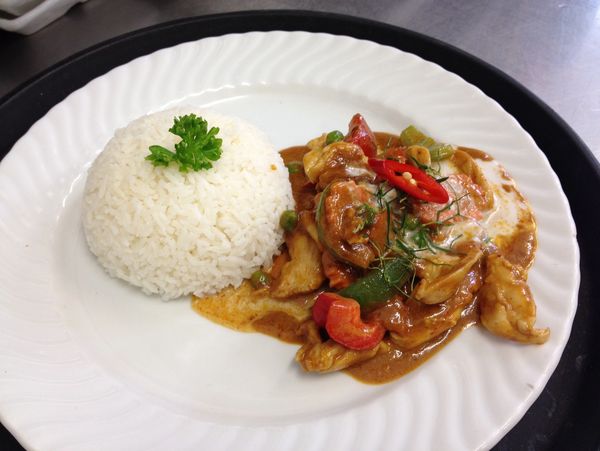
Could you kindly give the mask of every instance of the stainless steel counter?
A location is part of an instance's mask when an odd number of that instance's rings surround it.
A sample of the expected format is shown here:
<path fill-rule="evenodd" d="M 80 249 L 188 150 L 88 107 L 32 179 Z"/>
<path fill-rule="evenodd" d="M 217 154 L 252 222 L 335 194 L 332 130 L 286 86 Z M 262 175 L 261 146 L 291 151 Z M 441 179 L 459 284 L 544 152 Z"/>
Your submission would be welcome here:
<path fill-rule="evenodd" d="M 0 96 L 4 95 L 39 72 L 78 51 L 126 32 L 166 21 L 192 16 L 243 10 L 270 9 L 303 9 L 332 12 L 364 17 L 414 30 L 447 42 L 479 57 L 510 75 L 536 94 L 569 123 L 600 160 L 600 0 L 448 0 L 378 1 L 348 0 L 344 1 L 320 0 L 256 0 L 252 1 L 230 0 L 213 1 L 173 0 L 90 0 L 71 9 L 65 16 L 33 35 L 25 37 L 0 31 Z"/>

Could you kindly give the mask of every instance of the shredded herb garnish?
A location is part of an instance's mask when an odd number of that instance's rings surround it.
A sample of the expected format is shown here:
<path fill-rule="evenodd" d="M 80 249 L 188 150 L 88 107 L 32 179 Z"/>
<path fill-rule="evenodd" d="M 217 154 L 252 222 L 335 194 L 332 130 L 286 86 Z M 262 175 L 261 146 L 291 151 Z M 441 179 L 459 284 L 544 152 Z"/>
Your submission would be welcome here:
<path fill-rule="evenodd" d="M 220 129 L 212 126 L 208 131 L 208 124 L 206 120 L 194 114 L 190 114 L 174 118 L 173 126 L 168 130 L 173 134 L 181 137 L 181 141 L 175 144 L 175 152 L 157 144 L 149 147 L 150 154 L 144 158 L 156 166 L 168 166 L 172 161 L 178 163 L 180 172 L 206 170 L 212 168 L 212 163 L 220 158 L 222 153 L 222 140 L 216 136 Z"/>
<path fill-rule="evenodd" d="M 360 216 L 361 220 L 359 224 L 355 228 L 352 232 L 357 233 L 368 227 L 372 226 L 378 213 L 377 209 L 373 207 L 367 203 L 363 203 L 357 210 L 357 214 Z"/>

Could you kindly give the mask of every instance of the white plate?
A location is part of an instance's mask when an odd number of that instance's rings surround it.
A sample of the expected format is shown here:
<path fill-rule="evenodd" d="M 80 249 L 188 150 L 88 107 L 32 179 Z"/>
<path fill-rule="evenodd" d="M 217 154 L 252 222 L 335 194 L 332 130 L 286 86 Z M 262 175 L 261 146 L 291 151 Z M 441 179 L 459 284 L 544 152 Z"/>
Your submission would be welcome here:
<path fill-rule="evenodd" d="M 90 449 L 275 449 L 330 450 L 369 449 L 476 449 L 491 447 L 518 421 L 542 390 L 566 345 L 576 307 L 579 276 L 575 231 L 567 201 L 549 164 L 528 134 L 497 104 L 473 86 L 436 65 L 396 49 L 346 37 L 300 32 L 267 32 L 209 38 L 164 49 L 117 68 L 70 95 L 30 129 L 0 164 L 0 248 L 4 259 L 0 265 L 0 419 L 26 447 L 45 450 Z M 320 376 L 303 374 L 293 360 L 296 347 L 259 334 L 241 334 L 212 324 L 191 311 L 189 300 L 166 303 L 145 296 L 105 274 L 87 250 L 80 225 L 80 205 L 86 169 L 116 129 L 143 114 L 177 104 L 206 106 L 250 120 L 268 133 L 278 148 L 303 143 L 325 130 L 343 129 L 353 113 L 362 112 L 375 130 L 397 131 L 411 122 L 443 141 L 484 149 L 506 166 L 532 205 L 539 224 L 539 250 L 529 280 L 538 304 L 538 325 L 552 328 L 551 340 L 543 346 L 524 346 L 496 339 L 477 326 L 467 330 L 431 360 L 400 380 L 383 386 L 364 385 L 343 374 Z"/>

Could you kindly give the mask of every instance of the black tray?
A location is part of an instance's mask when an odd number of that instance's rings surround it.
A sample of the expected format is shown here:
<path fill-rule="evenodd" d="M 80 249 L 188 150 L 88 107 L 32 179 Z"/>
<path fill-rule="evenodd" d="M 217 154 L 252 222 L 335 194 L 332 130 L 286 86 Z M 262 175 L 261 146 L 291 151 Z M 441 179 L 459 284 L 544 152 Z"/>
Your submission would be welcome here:
<path fill-rule="evenodd" d="M 600 166 L 589 150 L 566 123 L 547 106 L 519 83 L 488 64 L 443 42 L 400 28 L 367 20 L 331 14 L 296 11 L 258 11 L 207 16 L 176 21 L 133 32 L 100 44 L 73 56 L 46 71 L 0 100 L 0 156 L 4 156 L 27 130 L 53 106 L 73 91 L 118 65 L 162 48 L 201 38 L 239 32 L 276 30 L 324 32 L 366 39 L 416 54 L 459 75 L 498 102 L 529 132 L 548 158 L 569 200 L 577 228 L 581 255 L 581 282 L 578 308 L 569 342 L 557 368 L 543 392 L 523 418 L 495 447 L 499 450 L 526 450 L 561 449 L 600 450 L 600 351 L 600 323 L 600 291 L 600 263 L 594 252 L 600 251 L 600 233 L 596 232 L 600 211 Z M 0 442 L 17 449 L 19 444 L 3 428 L 0 432 Z"/>

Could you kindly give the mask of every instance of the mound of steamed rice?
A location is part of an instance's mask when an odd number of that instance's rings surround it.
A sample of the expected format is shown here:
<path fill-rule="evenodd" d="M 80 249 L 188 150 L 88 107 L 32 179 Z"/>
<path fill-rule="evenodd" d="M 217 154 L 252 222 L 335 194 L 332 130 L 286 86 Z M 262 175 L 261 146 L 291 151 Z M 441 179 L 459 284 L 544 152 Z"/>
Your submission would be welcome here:
<path fill-rule="evenodd" d="M 109 274 L 142 288 L 144 292 L 170 299 L 193 293 L 200 296 L 214 293 L 230 285 L 237 286 L 263 264 L 269 263 L 284 239 L 278 220 L 284 210 L 294 208 L 287 170 L 280 156 L 263 132 L 240 119 L 205 110 L 179 108 L 145 116 L 118 130 L 94 162 L 89 172 L 84 194 L 83 224 L 89 248 Z M 223 140 L 221 157 L 210 170 L 181 173 L 173 162 L 167 167 L 155 167 L 145 159 L 150 145 L 158 144 L 172 150 L 180 138 L 168 132 L 174 118 L 192 112 L 206 119 L 209 125 L 221 128 L 218 136 Z"/>

